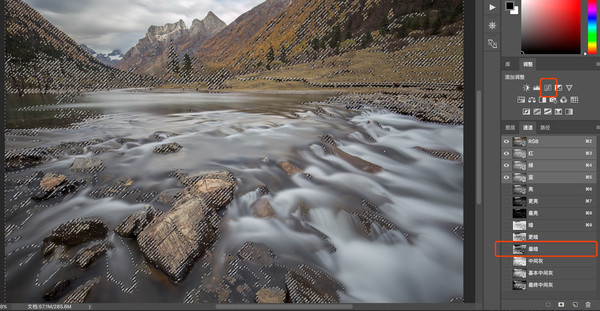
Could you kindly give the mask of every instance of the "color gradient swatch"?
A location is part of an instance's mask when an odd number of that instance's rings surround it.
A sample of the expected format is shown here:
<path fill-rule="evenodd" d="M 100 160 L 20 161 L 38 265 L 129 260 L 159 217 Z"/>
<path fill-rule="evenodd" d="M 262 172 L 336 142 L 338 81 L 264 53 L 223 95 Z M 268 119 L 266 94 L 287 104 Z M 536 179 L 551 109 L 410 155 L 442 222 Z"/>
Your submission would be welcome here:
<path fill-rule="evenodd" d="M 521 31 L 521 50 L 526 54 L 581 54 L 581 23 L 582 21 L 581 0 L 522 0 Z"/>
<path fill-rule="evenodd" d="M 596 0 L 588 0 L 588 53 L 593 55 L 597 54 L 597 4 Z"/>

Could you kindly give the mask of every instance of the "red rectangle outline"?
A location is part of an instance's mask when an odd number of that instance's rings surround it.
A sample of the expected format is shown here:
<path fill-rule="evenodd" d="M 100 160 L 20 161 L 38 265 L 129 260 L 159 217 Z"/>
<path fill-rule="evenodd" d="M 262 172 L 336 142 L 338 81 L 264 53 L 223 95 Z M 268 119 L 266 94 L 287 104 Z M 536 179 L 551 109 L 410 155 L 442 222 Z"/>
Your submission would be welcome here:
<path fill-rule="evenodd" d="M 540 97 L 545 98 L 553 98 L 558 97 L 558 79 L 556 78 L 540 78 Z M 556 83 L 555 84 L 555 89 L 556 95 L 554 96 L 543 96 L 542 91 L 543 90 L 542 85 L 542 80 L 546 80 L 544 79 L 549 80 L 554 79 Z"/>
<path fill-rule="evenodd" d="M 544 257 L 575 257 L 579 258 L 584 257 L 598 257 L 598 241 L 495 241 L 494 248 L 494 253 L 496 257 L 539 257 L 537 258 Z M 596 243 L 596 255 L 497 255 L 497 243 L 517 243 L 521 244 L 526 243 Z"/>

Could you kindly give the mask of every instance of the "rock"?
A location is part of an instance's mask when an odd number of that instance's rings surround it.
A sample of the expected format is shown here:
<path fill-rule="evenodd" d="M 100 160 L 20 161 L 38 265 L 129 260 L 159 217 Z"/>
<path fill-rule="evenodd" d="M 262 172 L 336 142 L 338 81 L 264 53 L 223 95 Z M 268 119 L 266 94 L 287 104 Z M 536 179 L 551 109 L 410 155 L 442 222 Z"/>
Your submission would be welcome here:
<path fill-rule="evenodd" d="M 151 139 L 153 139 L 157 141 L 161 141 L 167 138 L 178 136 L 178 134 L 170 132 L 160 131 L 159 131 L 152 134 Z"/>
<path fill-rule="evenodd" d="M 107 187 L 99 188 L 94 190 L 89 194 L 94 198 L 103 198 L 117 195 L 124 192 L 129 189 L 129 187 L 135 183 L 134 179 L 128 178 L 122 178 Z"/>
<path fill-rule="evenodd" d="M 220 179 L 201 179 L 187 189 L 187 193 L 197 198 L 202 198 L 206 202 L 208 206 L 216 208 L 216 209 L 224 207 L 233 200 L 234 192 L 235 187 L 233 183 Z"/>
<path fill-rule="evenodd" d="M 294 175 L 298 173 L 302 173 L 304 171 L 287 161 L 282 161 L 284 162 L 279 162 L 278 165 L 279 166 L 290 176 Z"/>
<path fill-rule="evenodd" d="M 76 265 L 83 269 L 88 267 L 90 265 L 110 249 L 113 249 L 113 244 L 106 242 L 100 243 L 94 245 L 79 252 L 76 256 L 74 261 Z"/>
<path fill-rule="evenodd" d="M 438 150 L 421 147 L 416 147 L 416 148 L 422 151 L 438 158 L 456 162 L 463 163 L 463 160 L 461 154 L 454 151 L 450 151 Z"/>
<path fill-rule="evenodd" d="M 345 152 L 337 147 L 331 145 L 326 147 L 328 151 L 344 160 L 356 168 L 363 171 L 370 173 L 376 173 L 381 171 L 382 167 L 370 162 L 355 156 L 349 154 Z"/>
<path fill-rule="evenodd" d="M 134 238 L 138 236 L 154 219 L 162 214 L 162 212 L 158 211 L 151 205 L 147 205 L 140 211 L 127 217 L 122 223 L 118 225 L 114 231 L 121 236 L 128 238 Z"/>
<path fill-rule="evenodd" d="M 63 298 L 59 303 L 66 304 L 72 304 L 83 303 L 89 294 L 91 290 L 94 286 L 100 282 L 100 277 L 95 277 L 84 284 L 78 287 L 73 291 Z"/>
<path fill-rule="evenodd" d="M 251 205 L 251 211 L 253 216 L 263 218 L 267 218 L 274 217 L 277 215 L 276 214 L 269 202 L 268 199 L 263 197 L 258 200 Z"/>
<path fill-rule="evenodd" d="M 262 267 L 267 266 L 272 263 L 275 256 L 271 250 L 264 244 L 251 242 L 246 242 L 241 248 L 236 255 L 243 261 L 249 262 L 257 266 Z"/>
<path fill-rule="evenodd" d="M 44 244 L 51 242 L 59 245 L 72 246 L 79 245 L 79 244 L 93 240 L 105 238 L 108 232 L 108 228 L 106 224 L 97 219 L 91 218 L 77 218 L 60 225 L 51 232 L 50 235 L 44 238 Z"/>
<path fill-rule="evenodd" d="M 63 280 L 56 283 L 49 287 L 43 294 L 42 298 L 45 300 L 50 301 L 55 300 L 59 298 L 66 293 L 66 292 L 73 281 L 73 279 L 66 279 L 68 280 Z"/>
<path fill-rule="evenodd" d="M 228 171 L 202 171 L 187 175 L 180 173 L 174 173 L 175 177 L 185 186 L 190 186 L 195 184 L 199 181 L 203 179 L 218 179 L 234 184 L 236 180 L 232 173 Z"/>
<path fill-rule="evenodd" d="M 75 158 L 74 162 L 70 168 L 70 170 L 75 171 L 84 171 L 93 172 L 102 170 L 104 167 L 104 165 L 101 159 L 97 158 L 89 158 L 77 157 L 79 158 Z"/>
<path fill-rule="evenodd" d="M 164 204 L 168 204 L 170 205 L 172 204 L 181 197 L 181 192 L 178 190 L 170 190 L 161 193 L 158 198 L 157 201 Z"/>
<path fill-rule="evenodd" d="M 66 176 L 62 175 L 52 174 L 54 173 L 49 173 L 44 176 L 40 182 L 40 185 L 43 191 L 49 191 L 53 190 L 59 185 L 66 180 Z"/>
<path fill-rule="evenodd" d="M 205 253 L 208 247 L 217 239 L 220 220 L 216 210 L 225 206 L 233 200 L 233 193 L 235 186 L 235 179 L 230 172 L 207 172 L 199 175 L 189 176 L 178 176 L 187 187 L 182 192 L 182 196 L 174 205 L 172 209 L 157 218 L 138 235 L 137 240 L 141 250 L 147 260 L 177 283 L 183 279 L 198 257 Z"/>
<path fill-rule="evenodd" d="M 255 302 L 259 303 L 284 303 L 286 296 L 286 291 L 276 287 L 271 288 L 263 288 L 259 290 L 256 294 Z"/>
<path fill-rule="evenodd" d="M 164 273 L 173 281 L 178 282 L 183 279 L 198 257 L 202 255 L 216 238 L 218 221 L 209 218 L 218 218 L 212 209 L 201 199 L 188 196 L 177 202 L 172 209 L 157 218 L 138 235 L 137 240 L 141 251 L 147 260 Z"/>
<path fill-rule="evenodd" d="M 56 243 L 52 242 L 44 242 L 42 246 L 42 257 L 45 257 L 52 254 L 58 246 Z"/>
<path fill-rule="evenodd" d="M 47 200 L 58 197 L 63 196 L 76 191 L 83 182 L 71 181 L 65 180 L 59 184 L 53 189 L 47 191 L 45 190 L 32 197 L 32 200 L 38 201 Z"/>
<path fill-rule="evenodd" d="M 338 291 L 344 291 L 343 286 L 325 273 L 306 265 L 301 265 L 296 269 L 291 269 L 286 273 L 285 280 L 286 286 L 289 292 L 289 298 L 292 303 L 339 303 L 340 300 Z"/>
<path fill-rule="evenodd" d="M 169 143 L 160 145 L 154 148 L 153 152 L 157 154 L 174 153 L 179 151 L 182 147 L 182 146 L 175 142 L 171 143 Z"/>

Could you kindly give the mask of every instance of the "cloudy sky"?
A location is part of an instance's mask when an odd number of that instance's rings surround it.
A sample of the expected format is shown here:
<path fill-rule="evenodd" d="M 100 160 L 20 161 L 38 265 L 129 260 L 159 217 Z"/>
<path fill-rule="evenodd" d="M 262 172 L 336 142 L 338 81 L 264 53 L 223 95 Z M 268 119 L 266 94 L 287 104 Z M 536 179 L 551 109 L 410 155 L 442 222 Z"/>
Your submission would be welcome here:
<path fill-rule="evenodd" d="M 102 53 L 108 53 L 115 49 L 120 49 L 124 53 L 136 44 L 145 34 L 149 26 L 175 22 L 182 19 L 189 28 L 194 18 L 203 19 L 209 11 L 213 11 L 218 17 L 228 24 L 244 13 L 265 0 L 120 0 L 23 0 L 27 3 L 53 24 L 80 44 L 85 44 L 96 51 Z"/>

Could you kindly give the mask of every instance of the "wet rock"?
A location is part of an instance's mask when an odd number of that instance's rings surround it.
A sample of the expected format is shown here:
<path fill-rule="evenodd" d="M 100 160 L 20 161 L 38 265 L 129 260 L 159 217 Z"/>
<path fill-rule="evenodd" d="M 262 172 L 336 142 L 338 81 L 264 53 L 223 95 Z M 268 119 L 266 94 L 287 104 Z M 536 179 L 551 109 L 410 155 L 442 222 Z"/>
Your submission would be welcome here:
<path fill-rule="evenodd" d="M 73 279 L 66 279 L 68 280 L 63 280 L 56 283 L 51 286 L 45 291 L 44 292 L 42 298 L 47 301 L 52 301 L 57 299 L 64 295 L 66 293 L 73 281 Z"/>
<path fill-rule="evenodd" d="M 272 263 L 275 256 L 273 252 L 264 244 L 251 242 L 246 242 L 237 253 L 238 258 L 244 261 L 249 262 L 257 266 L 262 267 L 267 266 Z"/>
<path fill-rule="evenodd" d="M 38 201 L 48 200 L 54 198 L 66 195 L 70 193 L 76 192 L 80 185 L 85 182 L 72 181 L 66 180 L 59 184 L 53 189 L 47 191 L 43 191 L 39 193 L 32 197 L 33 200 Z"/>
<path fill-rule="evenodd" d="M 74 261 L 76 265 L 83 269 L 86 268 L 107 252 L 108 250 L 113 248 L 113 244 L 106 242 L 100 243 L 94 245 L 79 252 L 76 256 Z"/>
<path fill-rule="evenodd" d="M 231 182 L 221 179 L 201 179 L 191 186 L 187 188 L 187 194 L 188 194 L 194 197 L 203 199 L 209 206 L 217 209 L 224 207 L 233 200 L 235 185 Z"/>
<path fill-rule="evenodd" d="M 179 190 L 169 190 L 171 191 L 166 191 L 161 193 L 158 198 L 157 201 L 164 204 L 172 204 L 179 199 L 180 199 L 181 195 Z"/>
<path fill-rule="evenodd" d="M 294 175 L 298 173 L 302 173 L 304 171 L 287 161 L 282 161 L 284 162 L 279 162 L 278 165 L 283 170 L 290 176 Z"/>
<path fill-rule="evenodd" d="M 72 304 L 83 303 L 89 294 L 93 287 L 99 283 L 101 278 L 95 277 L 84 284 L 78 287 L 73 291 L 63 298 L 59 303 L 66 304 Z"/>
<path fill-rule="evenodd" d="M 339 303 L 340 300 L 338 291 L 345 291 L 341 284 L 325 273 L 306 265 L 301 265 L 296 269 L 290 269 L 286 274 L 285 281 L 289 294 L 290 301 L 294 303 Z"/>
<path fill-rule="evenodd" d="M 147 260 L 164 273 L 177 283 L 183 279 L 198 257 L 205 253 L 208 248 L 217 238 L 220 219 L 216 212 L 217 208 L 223 208 L 233 200 L 233 193 L 235 186 L 235 179 L 230 172 L 207 172 L 202 174 L 190 176 L 178 176 L 187 187 L 182 191 L 181 197 L 168 212 L 158 217 L 138 235 L 137 240 L 141 250 Z"/>
<path fill-rule="evenodd" d="M 270 288 L 263 288 L 259 290 L 256 294 L 255 302 L 259 303 L 284 303 L 286 296 L 286 291 L 280 288 L 274 287 Z"/>
<path fill-rule="evenodd" d="M 53 190 L 59 185 L 66 180 L 66 176 L 50 173 L 49 173 L 44 176 L 40 182 L 40 187 L 41 187 L 43 191 L 51 191 Z"/>
<path fill-rule="evenodd" d="M 89 158 L 77 157 L 79 158 L 75 158 L 74 162 L 70 168 L 70 170 L 75 171 L 82 171 L 93 172 L 102 170 L 104 167 L 104 165 L 101 159 L 97 158 Z"/>
<path fill-rule="evenodd" d="M 183 174 L 178 172 L 173 175 L 185 186 L 190 186 L 195 184 L 199 181 L 205 179 L 218 179 L 234 184 L 236 180 L 232 173 L 228 171 L 203 171 L 190 174 Z"/>
<path fill-rule="evenodd" d="M 277 215 L 276 214 L 269 202 L 268 199 L 263 197 L 258 200 L 251 205 L 251 211 L 253 216 L 263 218 L 267 218 L 274 217 Z"/>
<path fill-rule="evenodd" d="M 461 154 L 454 151 L 448 151 L 432 149 L 421 147 L 415 147 L 418 149 L 426 153 L 441 159 L 463 163 L 463 160 Z"/>
<path fill-rule="evenodd" d="M 51 232 L 50 235 L 44 238 L 44 245 L 51 242 L 59 245 L 72 246 L 78 245 L 85 242 L 105 238 L 108 232 L 108 228 L 106 224 L 97 219 L 91 218 L 77 218 L 60 225 Z"/>
<path fill-rule="evenodd" d="M 121 236 L 128 238 L 134 238 L 138 236 L 154 219 L 162 214 L 162 212 L 158 211 L 152 205 L 147 205 L 140 211 L 127 217 L 121 224 L 120 223 L 114 231 Z"/>
<path fill-rule="evenodd" d="M 51 156 L 50 152 L 41 148 L 34 148 L 36 149 L 22 150 L 12 150 L 5 153 L 4 162 L 5 160 L 5 169 L 18 169 L 38 165 L 44 162 L 49 160 Z"/>
<path fill-rule="evenodd" d="M 324 135 L 319 137 L 325 144 L 324 146 L 326 151 L 337 156 L 350 164 L 356 168 L 363 171 L 370 173 L 376 173 L 381 171 L 382 167 L 358 157 L 349 154 L 337 147 L 338 145 L 334 138 L 328 135 Z"/>
<path fill-rule="evenodd" d="M 167 138 L 178 136 L 178 134 L 170 132 L 160 131 L 159 131 L 152 134 L 151 139 L 153 139 L 157 141 L 161 141 Z"/>
<path fill-rule="evenodd" d="M 219 218 L 210 207 L 201 199 L 188 196 L 180 201 L 170 210 L 157 218 L 138 235 L 137 240 L 141 251 L 147 260 L 164 273 L 173 281 L 178 282 L 183 279 L 198 257 L 202 255 L 216 238 L 218 228 L 214 224 L 219 222 L 210 218 Z"/>
<path fill-rule="evenodd" d="M 54 253 L 54 252 L 58 246 L 59 245 L 53 242 L 44 242 L 42 246 L 42 256 L 45 257 L 50 255 Z"/>
<path fill-rule="evenodd" d="M 169 143 L 160 145 L 154 148 L 153 152 L 157 154 L 174 153 L 179 151 L 182 147 L 182 146 L 175 142 L 171 143 Z"/>
<path fill-rule="evenodd" d="M 329 146 L 325 149 L 327 149 L 333 154 L 339 157 L 358 169 L 370 173 L 376 173 L 381 171 L 382 167 L 358 157 L 352 155 L 345 152 L 337 147 Z"/>
<path fill-rule="evenodd" d="M 129 189 L 130 186 L 134 184 L 134 180 L 130 178 L 121 178 L 109 186 L 98 189 L 93 190 L 90 194 L 93 198 L 103 198 L 117 195 L 124 192 Z"/>
<path fill-rule="evenodd" d="M 338 142 L 331 136 L 326 134 L 324 135 L 319 136 L 319 139 L 323 142 L 329 145 L 337 147 L 339 145 Z"/>

